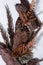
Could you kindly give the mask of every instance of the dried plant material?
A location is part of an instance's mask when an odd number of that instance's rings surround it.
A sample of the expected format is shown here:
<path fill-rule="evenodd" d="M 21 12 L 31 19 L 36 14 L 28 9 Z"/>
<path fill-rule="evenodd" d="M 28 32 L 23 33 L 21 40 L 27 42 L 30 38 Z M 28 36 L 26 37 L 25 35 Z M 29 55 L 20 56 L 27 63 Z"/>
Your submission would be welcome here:
<path fill-rule="evenodd" d="M 13 56 L 18 57 L 22 57 L 20 56 L 27 54 L 31 55 L 32 52 L 28 49 L 29 48 L 24 45 L 26 44 L 22 44 L 18 46 L 17 45 L 17 49 L 16 47 L 12 55 Z"/>
<path fill-rule="evenodd" d="M 29 48 L 33 48 L 33 47 L 35 44 L 35 38 L 33 38 L 32 41 L 28 42 L 27 47 Z"/>
<path fill-rule="evenodd" d="M 35 59 L 31 59 L 28 63 L 28 65 L 39 65 L 39 62 L 42 61 L 43 61 L 43 59 L 33 58 Z"/>
<path fill-rule="evenodd" d="M 32 0 L 31 5 L 30 3 L 30 7 L 33 11 L 34 10 L 35 4 L 35 0 Z"/>
<path fill-rule="evenodd" d="M 40 30 L 42 25 L 43 25 L 39 20 L 37 16 L 35 15 L 34 8 L 34 4 L 35 6 L 34 0 L 32 0 L 31 4 L 27 1 L 29 0 L 20 0 L 21 2 L 22 3 L 18 4 L 15 5 L 17 12 L 18 10 L 19 16 L 16 22 L 15 29 L 15 33 L 14 30 L 13 21 L 9 10 L 8 6 L 5 6 L 8 20 L 8 29 L 9 39 L 6 32 L 0 22 L 0 31 L 4 40 L 4 43 L 0 42 L 0 54 L 2 57 L 6 64 L 7 65 L 35 65 L 39 64 L 39 62 L 43 61 L 43 57 L 42 59 L 34 58 L 33 59 L 33 54 L 32 50 L 34 49 L 30 49 L 34 47 L 35 43 L 35 38 L 37 34 Z M 10 37 L 10 42 L 9 40 Z"/>
<path fill-rule="evenodd" d="M 21 4 L 16 4 L 15 6 L 17 11 L 19 12 L 19 15 L 23 22 L 26 22 L 27 20 L 26 11 L 27 13 L 27 8 L 25 7 Z"/>
<path fill-rule="evenodd" d="M 13 41 L 14 31 L 13 20 L 11 16 L 11 14 L 7 5 L 5 6 L 7 15 L 8 21 L 8 31 L 10 39 L 10 45 L 12 46 L 13 45 Z"/>
<path fill-rule="evenodd" d="M 6 48 L 6 45 L 2 42 L 0 42 L 0 48 Z"/>
<path fill-rule="evenodd" d="M 3 27 L 1 23 L 0 24 L 0 30 L 5 43 L 6 43 L 7 47 L 9 44 L 9 39 L 7 33 Z"/>
<path fill-rule="evenodd" d="M 30 2 L 29 4 L 28 0 L 20 0 L 22 5 L 24 5 L 29 11 L 30 6 Z"/>
<path fill-rule="evenodd" d="M 20 43 L 21 45 L 21 31 L 18 29 L 15 34 L 14 36 L 13 43 L 13 51 Z"/>

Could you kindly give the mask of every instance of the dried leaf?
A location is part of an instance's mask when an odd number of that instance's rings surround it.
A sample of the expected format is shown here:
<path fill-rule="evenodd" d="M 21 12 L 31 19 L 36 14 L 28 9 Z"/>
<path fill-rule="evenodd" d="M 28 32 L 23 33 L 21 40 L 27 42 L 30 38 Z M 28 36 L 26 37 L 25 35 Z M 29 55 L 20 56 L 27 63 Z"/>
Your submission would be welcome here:
<path fill-rule="evenodd" d="M 9 44 L 9 39 L 7 33 L 1 23 L 0 24 L 0 31 L 4 40 L 4 41 L 8 47 Z"/>
<path fill-rule="evenodd" d="M 8 22 L 8 31 L 10 39 L 10 45 L 12 48 L 13 43 L 14 31 L 13 20 L 10 13 L 8 6 L 9 5 L 5 6 L 7 14 Z"/>

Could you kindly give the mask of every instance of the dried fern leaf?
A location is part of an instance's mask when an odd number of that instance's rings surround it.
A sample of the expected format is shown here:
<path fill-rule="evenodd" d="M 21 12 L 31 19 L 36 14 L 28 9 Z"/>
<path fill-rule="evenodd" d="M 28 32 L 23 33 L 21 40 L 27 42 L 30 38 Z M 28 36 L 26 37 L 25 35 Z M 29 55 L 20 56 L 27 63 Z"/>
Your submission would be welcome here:
<path fill-rule="evenodd" d="M 10 39 L 10 43 L 12 44 L 10 44 L 12 47 L 13 43 L 14 31 L 13 20 L 10 13 L 8 6 L 6 6 L 7 17 L 8 21 L 8 31 Z"/>
<path fill-rule="evenodd" d="M 29 11 L 30 5 L 30 4 L 28 0 L 20 0 L 22 5 L 24 5 Z"/>
<path fill-rule="evenodd" d="M 15 6 L 17 11 L 18 11 L 20 19 L 24 22 L 27 22 L 28 18 L 27 20 L 27 15 L 28 9 L 21 4 L 16 4 Z"/>
<path fill-rule="evenodd" d="M 0 31 L 4 40 L 4 41 L 8 47 L 9 44 L 9 39 L 7 33 L 1 23 L 0 24 Z"/>

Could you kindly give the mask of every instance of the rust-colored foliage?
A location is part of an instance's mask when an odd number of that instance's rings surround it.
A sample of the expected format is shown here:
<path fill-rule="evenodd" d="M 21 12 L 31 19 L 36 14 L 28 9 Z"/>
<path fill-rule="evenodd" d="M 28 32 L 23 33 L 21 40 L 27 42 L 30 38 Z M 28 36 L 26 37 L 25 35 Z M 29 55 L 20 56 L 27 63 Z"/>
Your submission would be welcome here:
<path fill-rule="evenodd" d="M 33 58 L 32 48 L 34 47 L 35 43 L 35 37 L 40 30 L 42 25 L 42 24 L 39 20 L 35 14 L 34 9 L 35 5 L 34 0 L 32 0 L 31 4 L 27 1 L 29 0 L 20 0 L 21 2 L 22 3 L 18 4 L 15 5 L 17 12 L 18 10 L 19 16 L 16 22 L 15 29 L 15 33 L 14 30 L 13 21 L 9 10 L 8 6 L 5 6 L 8 20 L 8 32 L 9 36 L 8 38 L 7 32 L 6 32 L 0 22 L 0 31 L 4 40 L 5 43 L 0 42 L 0 54 L 5 62 L 6 62 L 6 65 L 35 65 L 39 64 L 39 62 L 43 61 L 43 59 Z M 10 41 L 9 39 L 10 37 Z"/>

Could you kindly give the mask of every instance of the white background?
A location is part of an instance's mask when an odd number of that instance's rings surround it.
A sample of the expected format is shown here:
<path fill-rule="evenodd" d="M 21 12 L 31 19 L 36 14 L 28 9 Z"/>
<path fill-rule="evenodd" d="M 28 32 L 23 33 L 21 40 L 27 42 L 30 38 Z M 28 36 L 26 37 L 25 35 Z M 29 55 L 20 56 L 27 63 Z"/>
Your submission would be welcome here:
<path fill-rule="evenodd" d="M 7 32 L 7 18 L 6 13 L 5 6 L 7 3 L 11 12 L 14 24 L 14 28 L 15 27 L 15 23 L 16 21 L 18 16 L 19 16 L 15 8 L 15 4 L 21 2 L 18 0 L 0 0 L 0 21 L 4 27 Z M 37 42 L 36 47 L 33 51 L 34 53 L 34 57 L 43 58 L 43 25 L 42 28 L 38 34 L 36 38 L 36 44 Z M 38 0 L 40 1 L 39 4 L 38 11 L 42 11 L 43 12 L 43 4 L 43 0 Z M 6 65 L 4 61 L 2 59 L 0 55 L 0 65 Z M 43 21 L 43 13 L 41 14 L 39 15 L 38 16 L 42 23 Z M 0 32 L 0 41 L 1 41 L 5 42 L 4 41 L 2 37 Z M 43 62 L 41 62 L 40 65 L 43 65 Z M 30 2 L 32 1 L 30 0 L 29 0 Z M 37 11 L 37 9 L 35 10 Z M 36 12 L 36 13 L 37 13 L 38 12 Z"/>

